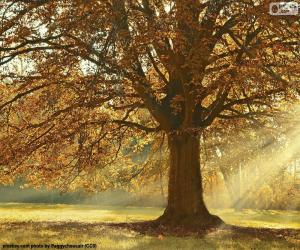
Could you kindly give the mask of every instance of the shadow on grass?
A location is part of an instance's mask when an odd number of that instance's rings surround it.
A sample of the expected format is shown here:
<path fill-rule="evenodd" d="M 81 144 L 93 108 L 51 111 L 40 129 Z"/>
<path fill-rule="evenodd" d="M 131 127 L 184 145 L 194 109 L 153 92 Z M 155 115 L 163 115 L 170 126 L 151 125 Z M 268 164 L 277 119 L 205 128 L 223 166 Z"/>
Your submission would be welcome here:
<path fill-rule="evenodd" d="M 146 221 L 144 222 L 122 223 L 104 223 L 104 225 L 115 228 L 122 228 L 132 230 L 142 234 L 157 236 L 160 235 L 173 236 L 182 237 L 191 236 L 204 237 L 209 234 L 221 232 L 229 232 L 235 234 L 241 234 L 251 236 L 258 238 L 272 237 L 276 238 L 289 237 L 300 237 L 300 229 L 284 228 L 280 229 L 266 228 L 261 228 L 247 227 L 235 226 L 227 224 L 224 224 L 218 227 L 206 229 L 207 228 L 201 228 L 198 226 L 170 226 L 162 224 L 157 223 L 157 221 Z"/>
<path fill-rule="evenodd" d="M 253 249 L 287 249 L 285 248 L 294 249 L 300 249 L 300 229 L 292 229 L 286 228 L 282 229 L 262 228 L 244 227 L 225 224 L 218 227 L 206 229 L 198 226 L 169 226 L 160 224 L 155 221 L 144 221 L 146 222 L 132 223 L 127 223 L 109 224 L 110 227 L 129 229 L 144 235 L 148 235 L 160 238 L 174 237 L 187 238 L 193 237 L 194 238 L 203 239 L 197 242 L 197 248 L 193 249 L 220 249 L 220 244 L 223 245 L 222 249 L 228 249 L 245 248 L 245 241 L 252 242 L 250 243 L 255 245 L 247 246 Z M 198 246 L 203 243 L 202 247 Z"/>
<path fill-rule="evenodd" d="M 66 243 L 97 243 L 99 249 L 165 249 L 300 249 L 300 229 L 285 229 L 255 228 L 224 225 L 217 228 L 206 229 L 202 229 L 198 227 L 190 227 L 168 226 L 160 224 L 155 221 L 150 221 L 130 223 L 92 223 L 70 222 L 32 222 L 20 222 L 0 223 L 0 232 L 1 236 L 5 236 L 4 231 L 11 232 L 15 235 L 7 235 L 7 241 L 12 240 L 16 241 L 10 243 L 24 243 L 28 240 L 41 243 L 54 242 L 61 244 Z M 19 234 L 18 238 L 14 237 Z"/>
<path fill-rule="evenodd" d="M 300 236 L 300 229 L 288 228 L 283 228 L 279 229 L 275 228 L 249 227 L 238 226 L 226 224 L 219 226 L 220 227 L 205 229 L 207 228 L 201 228 L 198 226 L 170 226 L 162 224 L 157 223 L 157 220 L 151 221 L 136 222 L 126 223 L 105 223 L 101 222 L 97 223 L 89 223 L 73 221 L 58 222 L 38 221 L 39 222 L 32 221 L 16 222 L 0 223 L 0 226 L 5 224 L 8 228 L 12 229 L 24 226 L 28 226 L 33 225 L 39 227 L 47 226 L 47 227 L 59 229 L 60 228 L 88 228 L 103 227 L 107 227 L 115 229 L 125 229 L 132 230 L 138 233 L 155 236 L 162 235 L 177 236 L 181 237 L 190 236 L 204 236 L 213 232 L 219 232 L 217 231 L 227 232 L 229 231 L 233 233 L 252 235 L 256 237 L 275 236 L 273 237 L 296 236 Z"/>

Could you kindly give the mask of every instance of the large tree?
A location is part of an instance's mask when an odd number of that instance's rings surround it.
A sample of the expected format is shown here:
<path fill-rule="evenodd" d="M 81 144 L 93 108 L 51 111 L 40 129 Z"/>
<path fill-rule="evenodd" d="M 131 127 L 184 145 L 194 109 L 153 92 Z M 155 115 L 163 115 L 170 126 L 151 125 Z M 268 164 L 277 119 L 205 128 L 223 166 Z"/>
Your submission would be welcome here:
<path fill-rule="evenodd" d="M 91 177 L 83 185 L 88 186 L 91 178 L 97 178 L 100 187 L 110 180 L 117 180 L 129 174 L 127 169 L 114 162 L 120 152 L 124 155 L 126 150 L 146 136 L 150 140 L 150 133 L 167 136 L 170 155 L 168 204 L 164 213 L 159 220 L 163 223 L 197 224 L 202 226 L 217 225 L 222 221 L 216 216 L 210 214 L 203 200 L 199 155 L 201 133 L 221 119 L 246 119 L 251 123 L 260 125 L 259 117 L 267 117 L 279 108 L 279 101 L 296 98 L 299 88 L 299 45 L 300 31 L 299 18 L 294 16 L 272 16 L 268 14 L 268 1 L 250 0 L 233 1 L 229 0 L 70 0 L 5 0 L 1 2 L 0 49 L 1 81 L 0 103 L 1 115 L 1 139 L 0 150 L 1 182 L 9 182 L 15 175 L 26 175 L 31 184 L 50 183 L 56 186 L 59 181 L 70 184 L 85 174 Z M 144 168 L 129 172 L 140 174 Z M 105 170 L 107 165 L 112 165 L 113 171 Z"/>

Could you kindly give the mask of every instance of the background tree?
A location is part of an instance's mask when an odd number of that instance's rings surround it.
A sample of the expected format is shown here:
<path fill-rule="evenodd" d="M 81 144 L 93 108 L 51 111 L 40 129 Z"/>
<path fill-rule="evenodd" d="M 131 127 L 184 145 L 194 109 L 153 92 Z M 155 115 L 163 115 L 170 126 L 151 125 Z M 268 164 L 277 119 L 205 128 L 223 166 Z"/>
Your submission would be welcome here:
<path fill-rule="evenodd" d="M 66 186 L 79 182 L 88 188 L 92 180 L 104 189 L 109 183 L 121 183 L 140 170 L 126 166 L 126 158 L 123 149 L 130 145 L 133 137 L 148 141 L 151 133 L 167 136 L 170 154 L 168 197 L 168 206 L 159 220 L 164 223 L 194 224 L 208 226 L 222 223 L 219 218 L 209 213 L 203 201 L 199 154 L 201 133 L 220 119 L 246 119 L 251 123 L 257 123 L 259 116 L 268 116 L 279 108 L 278 103 L 282 100 L 290 100 L 296 97 L 299 90 L 299 18 L 290 16 L 282 18 L 268 15 L 268 1 L 243 0 L 239 1 L 223 0 L 196 1 L 192 0 L 161 1 L 151 0 L 103 0 L 77 1 L 59 0 L 13 1 L 5 0 L 1 2 L 0 54 L 1 80 L 1 181 L 7 182 L 17 175 L 25 175 L 33 185 L 48 183 L 54 186 L 61 182 Z M 113 164 L 121 152 L 125 164 Z M 21 59 L 26 70 L 22 72 L 18 69 L 17 59 Z"/>
<path fill-rule="evenodd" d="M 266 119 L 260 119 L 264 126 L 257 126 L 257 124 L 248 124 L 243 121 L 238 122 L 232 121 L 230 123 L 226 122 L 226 126 L 222 123 L 208 130 L 203 133 L 203 138 L 201 159 L 204 178 L 208 180 L 213 179 L 213 185 L 206 181 L 205 192 L 210 206 L 225 207 L 231 206 L 236 209 L 247 208 L 274 209 L 287 209 L 293 207 L 297 202 L 293 197 L 297 191 L 294 187 L 293 175 L 295 174 L 294 168 L 298 158 L 299 148 L 296 137 L 298 133 L 298 125 L 299 109 L 296 104 L 296 109 L 290 106 L 286 107 L 289 112 L 284 111 L 283 105 L 281 105 L 282 112 Z"/>

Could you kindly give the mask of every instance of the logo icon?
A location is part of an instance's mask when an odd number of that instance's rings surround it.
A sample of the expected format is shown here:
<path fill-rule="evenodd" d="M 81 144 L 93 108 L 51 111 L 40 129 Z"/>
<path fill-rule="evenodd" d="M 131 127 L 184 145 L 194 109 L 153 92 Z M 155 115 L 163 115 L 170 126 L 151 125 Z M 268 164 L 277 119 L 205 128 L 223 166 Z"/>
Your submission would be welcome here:
<path fill-rule="evenodd" d="M 296 2 L 274 2 L 269 4 L 269 13 L 270 15 L 281 16 L 292 15 L 294 16 L 299 14 L 299 10 L 300 4 L 299 4 Z"/>

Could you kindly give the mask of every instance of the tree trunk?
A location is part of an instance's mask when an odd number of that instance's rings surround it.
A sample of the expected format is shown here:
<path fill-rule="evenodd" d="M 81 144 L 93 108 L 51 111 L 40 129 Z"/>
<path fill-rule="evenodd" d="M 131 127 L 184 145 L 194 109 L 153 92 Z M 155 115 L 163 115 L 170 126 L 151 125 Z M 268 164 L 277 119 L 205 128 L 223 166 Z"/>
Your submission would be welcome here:
<path fill-rule="evenodd" d="M 199 136 L 188 133 L 183 133 L 181 134 L 172 135 L 168 137 L 170 153 L 170 167 L 168 191 L 168 204 L 163 215 L 158 219 L 163 223 L 171 224 L 194 225 L 205 227 L 216 226 L 222 224 L 222 220 L 218 217 L 210 214 L 203 200 L 203 192 L 200 168 L 199 154 L 200 146 Z"/>

